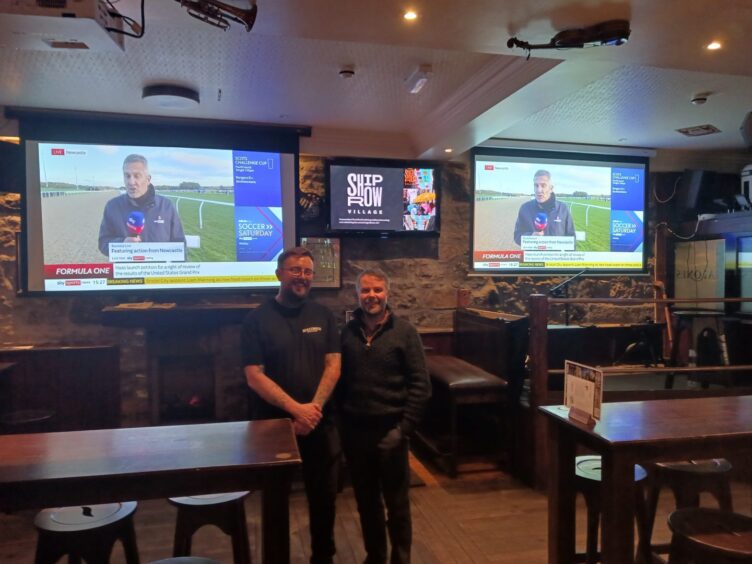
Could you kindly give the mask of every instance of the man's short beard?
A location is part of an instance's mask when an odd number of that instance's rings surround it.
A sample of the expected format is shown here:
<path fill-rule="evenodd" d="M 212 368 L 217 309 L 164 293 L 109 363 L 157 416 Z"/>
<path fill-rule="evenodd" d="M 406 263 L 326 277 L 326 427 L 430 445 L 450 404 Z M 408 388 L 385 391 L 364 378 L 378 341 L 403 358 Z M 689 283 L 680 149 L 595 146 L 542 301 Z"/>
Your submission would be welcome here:
<path fill-rule="evenodd" d="M 310 287 L 305 287 L 305 294 L 301 296 L 294 291 L 291 286 L 288 288 L 282 290 L 282 296 L 284 300 L 293 303 L 301 303 L 306 300 L 310 292 Z"/>

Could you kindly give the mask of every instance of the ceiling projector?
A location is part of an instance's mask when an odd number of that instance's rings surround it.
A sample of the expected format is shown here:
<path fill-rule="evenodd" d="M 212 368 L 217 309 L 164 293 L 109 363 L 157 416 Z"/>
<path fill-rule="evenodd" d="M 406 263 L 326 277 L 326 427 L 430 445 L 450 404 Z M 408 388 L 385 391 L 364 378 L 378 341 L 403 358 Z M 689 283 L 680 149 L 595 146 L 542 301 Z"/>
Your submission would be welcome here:
<path fill-rule="evenodd" d="M 627 42 L 631 32 L 629 21 L 625 20 L 610 20 L 590 27 L 560 31 L 546 44 L 531 44 L 513 37 L 508 40 L 507 48 L 519 47 L 528 51 L 538 49 L 559 49 L 582 48 L 588 46 L 622 45 Z"/>

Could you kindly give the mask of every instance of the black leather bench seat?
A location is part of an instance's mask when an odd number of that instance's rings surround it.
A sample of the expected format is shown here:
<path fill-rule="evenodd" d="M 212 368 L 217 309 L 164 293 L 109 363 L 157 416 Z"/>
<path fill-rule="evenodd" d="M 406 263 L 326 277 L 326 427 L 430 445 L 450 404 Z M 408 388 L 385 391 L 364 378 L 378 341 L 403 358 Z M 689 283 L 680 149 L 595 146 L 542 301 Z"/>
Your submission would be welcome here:
<path fill-rule="evenodd" d="M 458 406 L 489 405 L 501 405 L 506 398 L 508 384 L 506 380 L 488 372 L 455 356 L 447 355 L 427 355 L 427 367 L 433 388 L 432 403 L 448 418 L 449 430 L 449 449 L 444 451 L 434 448 L 447 462 L 447 469 L 450 476 L 456 476 L 459 445 L 458 428 Z"/>

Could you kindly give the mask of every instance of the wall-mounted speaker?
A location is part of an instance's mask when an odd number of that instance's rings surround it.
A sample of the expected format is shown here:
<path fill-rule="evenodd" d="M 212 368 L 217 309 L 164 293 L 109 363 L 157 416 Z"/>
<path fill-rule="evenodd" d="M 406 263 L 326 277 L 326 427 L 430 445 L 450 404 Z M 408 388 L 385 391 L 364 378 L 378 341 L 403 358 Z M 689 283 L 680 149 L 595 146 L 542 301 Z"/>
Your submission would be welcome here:
<path fill-rule="evenodd" d="M 745 144 L 748 148 L 752 148 L 752 111 L 747 113 L 740 127 L 740 131 Z"/>
<path fill-rule="evenodd" d="M 20 145 L 4 142 L 0 142 L 0 192 L 10 192 L 19 193 L 23 191 L 24 171 L 23 153 Z"/>

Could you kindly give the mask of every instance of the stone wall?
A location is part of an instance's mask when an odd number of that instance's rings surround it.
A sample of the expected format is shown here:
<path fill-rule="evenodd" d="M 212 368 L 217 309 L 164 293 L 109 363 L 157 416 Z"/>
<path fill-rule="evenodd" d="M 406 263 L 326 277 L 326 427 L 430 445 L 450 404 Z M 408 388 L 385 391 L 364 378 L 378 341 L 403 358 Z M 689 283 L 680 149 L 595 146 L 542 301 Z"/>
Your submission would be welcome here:
<path fill-rule="evenodd" d="M 450 328 L 458 288 L 468 289 L 473 307 L 488 307 L 489 303 L 499 302 L 499 309 L 514 313 L 524 313 L 528 295 L 538 292 L 544 293 L 564 278 L 534 277 L 468 277 L 470 203 L 469 170 L 464 163 L 447 163 L 443 168 L 441 234 L 439 239 L 411 239 L 345 238 L 342 242 L 342 287 L 338 290 L 314 290 L 314 297 L 332 309 L 341 322 L 344 318 L 344 311 L 356 307 L 354 280 L 359 270 L 377 265 L 391 275 L 393 288 L 391 302 L 397 313 L 409 317 L 419 328 Z M 121 349 L 121 380 L 124 425 L 148 424 L 149 419 L 147 341 L 144 329 L 106 326 L 100 322 L 102 307 L 117 304 L 119 297 L 16 297 L 16 262 L 15 234 L 20 228 L 20 201 L 17 195 L 0 192 L 0 343 L 8 345 L 54 343 L 114 343 Z M 609 297 L 633 297 L 652 296 L 651 277 L 590 277 L 571 284 L 570 296 Z M 216 365 L 222 367 L 218 389 L 220 393 L 238 398 L 243 396 L 244 384 L 238 352 L 226 343 L 239 343 L 237 327 L 222 329 L 223 357 Z M 575 322 L 625 322 L 641 320 L 652 314 L 652 308 L 618 308 L 600 307 L 571 307 L 570 318 Z M 303 156 L 300 160 L 301 190 L 324 195 L 324 159 Z M 195 297 L 203 303 L 223 302 L 252 303 L 266 299 L 270 294 L 248 294 Z M 243 400 L 217 402 L 223 406 L 219 419 L 243 418 Z M 554 319 L 562 320 L 562 312 L 554 311 Z M 651 241 L 652 229 L 648 229 L 647 241 Z"/>

